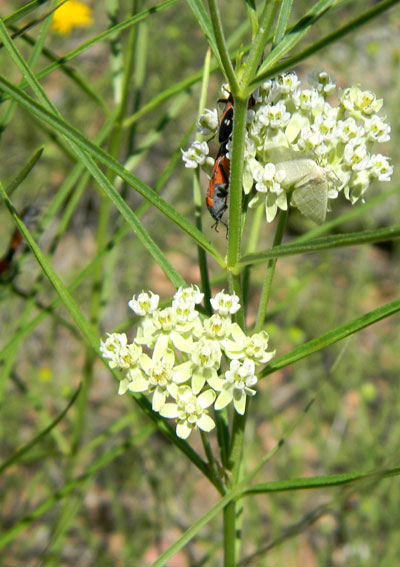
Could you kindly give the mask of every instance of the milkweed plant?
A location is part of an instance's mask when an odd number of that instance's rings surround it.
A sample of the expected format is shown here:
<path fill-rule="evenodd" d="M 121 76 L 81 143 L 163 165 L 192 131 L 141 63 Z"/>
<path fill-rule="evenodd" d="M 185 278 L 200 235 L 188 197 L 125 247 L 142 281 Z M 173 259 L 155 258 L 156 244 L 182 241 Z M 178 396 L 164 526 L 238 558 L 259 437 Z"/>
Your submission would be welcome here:
<path fill-rule="evenodd" d="M 209 298 L 209 310 L 198 285 L 181 286 L 163 309 L 159 307 L 160 297 L 151 291 L 140 291 L 128 303 L 138 320 L 135 337 L 129 341 L 125 333 L 109 333 L 101 342 L 100 351 L 111 367 L 121 370 L 118 394 L 139 393 L 151 399 L 151 410 L 176 424 L 176 437 L 186 440 L 196 429 L 200 430 L 210 466 L 219 479 L 214 484 L 223 494 L 243 480 L 241 469 L 243 442 L 242 430 L 249 399 L 256 395 L 259 376 L 263 376 L 280 345 L 270 350 L 268 333 L 264 326 L 265 312 L 276 260 L 269 261 L 256 325 L 247 329 L 245 317 L 237 317 L 242 305 L 236 290 L 241 294 L 240 271 L 229 280 L 231 292 L 221 291 Z M 242 167 L 240 171 L 239 195 L 247 200 L 248 209 L 263 208 L 267 224 L 273 222 L 283 212 L 273 244 L 279 244 L 283 231 L 283 222 L 292 206 L 320 226 L 341 194 L 353 205 L 365 199 L 365 193 L 374 180 L 385 182 L 390 181 L 393 170 L 389 157 L 377 152 L 378 146 L 390 140 L 390 126 L 382 114 L 383 100 L 358 85 L 339 90 L 333 78 L 321 71 L 313 80 L 310 88 L 303 88 L 296 72 L 289 72 L 263 82 L 252 94 L 242 109 Z M 212 147 L 221 127 L 221 111 L 205 108 L 198 119 L 198 138 L 181 154 L 185 167 L 191 170 L 219 164 L 210 157 Z M 220 447 L 222 463 L 216 462 L 206 436 L 212 434 L 217 424 L 226 421 L 218 415 L 231 405 L 237 417 L 231 426 L 230 457 L 224 460 L 223 453 L 230 449 Z M 233 499 L 224 509 L 225 565 L 234 567 L 240 547 L 236 534 L 238 505 Z M 235 137 L 230 136 L 218 151 L 233 165 L 235 158 Z M 231 86 L 223 85 L 221 99 L 225 106 L 231 98 Z M 230 217 L 228 240 L 235 219 Z M 224 467 L 237 475 L 227 477 Z"/>
<path fill-rule="evenodd" d="M 353 18 L 317 40 L 319 21 L 337 14 L 339 1 L 321 0 L 291 25 L 291 0 L 239 3 L 249 17 L 227 42 L 217 0 L 208 0 L 208 13 L 201 0 L 187 0 L 186 10 L 196 21 L 208 45 L 203 70 L 175 85 L 165 76 L 176 62 L 168 57 L 167 71 L 148 85 L 162 85 L 163 91 L 150 100 L 141 100 L 149 44 L 155 50 L 152 64 L 166 59 L 157 35 L 146 36 L 161 12 L 173 8 L 177 0 L 164 0 L 148 8 L 144 2 L 125 3 L 107 1 L 107 19 L 100 3 L 31 1 L 0 21 L 1 53 L 12 62 L 11 78 L 0 75 L 1 105 L 8 105 L 2 119 L 0 136 L 12 121 L 17 105 L 33 118 L 30 124 L 44 123 L 40 130 L 75 164 L 48 209 L 43 227 L 66 205 L 60 225 L 64 231 L 90 179 L 99 191 L 101 201 L 94 259 L 67 288 L 10 200 L 12 193 L 30 173 L 44 151 L 41 146 L 0 193 L 18 228 L 2 264 L 12 262 L 18 243 L 25 239 L 59 298 L 46 305 L 38 295 L 41 274 L 27 293 L 10 283 L 19 301 L 26 299 L 26 309 L 15 324 L 17 334 L 2 350 L 2 378 L 11 374 L 46 428 L 0 466 L 3 472 L 51 432 L 56 449 L 39 451 L 39 455 L 61 456 L 65 486 L 48 495 L 48 499 L 9 528 L 0 537 L 1 548 L 55 504 L 68 497 L 50 533 L 48 559 L 52 565 L 64 563 L 60 553 L 75 517 L 79 494 L 93 475 L 127 448 L 109 451 L 87 469 L 87 452 L 83 442 L 85 416 L 96 358 L 100 358 L 122 400 L 135 403 L 152 422 L 148 436 L 157 428 L 215 488 L 216 503 L 152 563 L 152 567 L 175 565 L 173 557 L 211 521 L 217 545 L 208 557 L 195 559 L 196 565 L 256 566 L 251 557 L 243 557 L 243 542 L 252 541 L 241 521 L 250 495 L 347 485 L 371 475 L 373 479 L 398 475 L 400 468 L 346 473 L 254 483 L 266 462 L 280 450 L 310 405 L 284 430 L 279 441 L 266 455 L 246 457 L 246 441 L 256 401 L 262 399 L 261 380 L 399 311 L 400 299 L 379 307 L 286 352 L 268 328 L 273 317 L 269 304 L 279 257 L 400 238 L 399 226 L 325 236 L 337 205 L 362 209 L 370 186 L 381 187 L 391 179 L 394 169 L 388 151 L 391 129 L 382 100 L 369 89 L 369 84 L 339 85 L 327 71 L 316 72 L 306 83 L 299 63 L 380 15 L 399 0 L 384 0 L 364 9 L 361 2 L 346 2 L 345 19 L 354 7 Z M 46 316 L 53 316 L 69 330 L 75 324 L 85 341 L 85 376 L 66 410 L 56 418 L 45 412 L 39 397 L 13 373 L 15 356 L 22 339 Z M 101 327 L 103 300 L 108 294 L 112 262 L 104 261 L 129 230 L 136 236 L 135 247 L 142 247 L 174 287 L 169 297 L 162 297 L 151 284 L 139 281 L 128 297 L 129 324 L 118 331 Z M 141 216 L 149 205 L 183 235 L 198 255 L 199 280 L 187 282 L 152 235 L 151 223 L 143 223 Z M 168 122 L 180 112 L 192 125 L 153 188 L 131 172 L 146 155 L 153 169 L 158 160 L 148 153 Z M 53 101 L 69 97 L 47 95 L 41 79 L 57 70 L 96 107 L 93 124 L 82 125 L 83 105 L 72 125 L 65 119 Z M 103 41 L 110 53 L 110 79 L 104 99 L 86 76 L 70 65 L 70 60 Z M 175 167 L 182 179 L 188 204 L 187 176 L 193 180 L 193 200 L 186 215 L 160 191 Z M 57 55 L 45 44 L 48 32 L 62 47 L 68 34 L 88 34 L 84 42 L 68 53 Z M 80 309 L 71 292 L 89 274 L 93 274 L 90 310 Z M 283 242 L 287 220 L 294 211 L 305 233 L 296 241 Z M 170 99 L 174 101 L 157 128 L 138 122 Z M 73 427 L 55 428 L 78 399 Z M 107 240 L 114 206 L 121 216 L 121 228 Z M 172 28 L 168 19 L 168 40 L 186 29 L 183 17 Z M 209 78 L 218 69 L 222 93 L 213 95 Z M 143 202 L 133 211 L 125 198 L 131 191 L 143 197 Z M 139 557 L 119 558 L 125 565 L 145 564 Z M 254 278 L 254 266 L 265 269 L 260 287 Z M 197 113 L 190 105 L 197 95 L 195 84 L 201 82 Z M 55 302 L 62 302 L 72 320 L 58 313 Z M 268 234 L 269 248 L 262 250 L 260 234 Z M 42 57 L 49 61 L 36 75 L 35 67 Z M 106 73 L 103 55 L 95 79 Z M 94 141 L 84 133 L 97 131 L 99 123 L 103 125 Z M 18 47 L 33 48 L 27 61 Z M 86 61 L 88 68 L 100 60 L 96 50 L 94 59 Z M 55 250 L 60 234 L 56 231 L 51 252 Z M 105 440 L 88 443 L 88 452 Z M 210 259 L 219 278 L 211 278 Z M 33 26 L 41 26 L 34 35 L 25 33 Z M 96 553 L 107 545 L 96 542 Z M 195 123 L 199 129 L 190 145 Z M 123 519 L 119 502 L 115 514 Z M 126 30 L 130 36 L 122 41 L 120 35 Z M 137 145 L 137 135 L 143 136 L 143 145 Z M 185 39 L 184 54 L 191 53 Z M 121 547 L 118 537 L 111 546 Z M 33 307 L 40 313 L 31 319 Z M 104 439 L 114 434 L 111 426 Z M 286 539 L 282 531 L 276 542 Z M 30 22 L 20 22 L 28 14 Z"/>

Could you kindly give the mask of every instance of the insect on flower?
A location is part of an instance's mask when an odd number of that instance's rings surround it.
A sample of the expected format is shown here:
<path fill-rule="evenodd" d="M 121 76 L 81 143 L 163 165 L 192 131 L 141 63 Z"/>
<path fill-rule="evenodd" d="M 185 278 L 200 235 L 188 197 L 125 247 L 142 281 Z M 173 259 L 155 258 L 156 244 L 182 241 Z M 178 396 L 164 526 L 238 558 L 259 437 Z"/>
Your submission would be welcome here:
<path fill-rule="evenodd" d="M 216 222 L 213 226 L 217 229 L 218 223 L 221 222 L 227 227 L 226 223 L 222 221 L 222 217 L 227 208 L 227 202 L 229 186 L 229 182 L 230 160 L 225 156 L 226 149 L 225 144 L 221 144 L 220 148 L 216 159 L 213 168 L 210 181 L 206 199 L 206 205 L 211 215 Z"/>

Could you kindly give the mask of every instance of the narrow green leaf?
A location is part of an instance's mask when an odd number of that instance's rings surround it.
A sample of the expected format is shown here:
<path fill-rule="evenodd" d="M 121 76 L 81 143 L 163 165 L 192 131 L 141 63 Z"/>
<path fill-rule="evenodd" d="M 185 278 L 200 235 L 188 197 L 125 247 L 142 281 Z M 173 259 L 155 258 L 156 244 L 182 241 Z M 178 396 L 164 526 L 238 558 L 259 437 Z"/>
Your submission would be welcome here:
<path fill-rule="evenodd" d="M 273 47 L 274 47 L 281 42 L 286 32 L 287 27 L 290 15 L 292 8 L 293 0 L 283 0 L 279 14 L 278 19 L 277 25 L 274 34 L 273 43 Z"/>
<path fill-rule="evenodd" d="M 358 331 L 400 311 L 400 300 L 394 300 L 394 301 L 369 312 L 356 319 L 349 323 L 343 325 L 331 330 L 308 342 L 294 349 L 290 352 L 276 359 L 263 370 L 258 376 L 262 377 L 266 376 L 278 370 L 296 362 L 337 342 L 350 336 Z"/>
<path fill-rule="evenodd" d="M 99 340 L 95 331 L 91 328 L 74 300 L 48 262 L 18 214 L 0 182 L 0 192 L 17 226 L 36 258 L 46 276 L 49 280 L 82 333 L 88 344 L 98 353 Z"/>
<path fill-rule="evenodd" d="M 211 49 L 216 59 L 219 63 L 220 68 L 222 68 L 222 63 L 219 54 L 212 24 L 209 16 L 201 0 L 186 0 L 204 34 Z"/>
<path fill-rule="evenodd" d="M 263 493 L 280 492 L 309 489 L 325 488 L 350 484 L 360 480 L 378 480 L 384 478 L 396 476 L 400 475 L 400 467 L 394 467 L 394 468 L 381 471 L 374 471 L 365 473 L 361 472 L 337 474 L 304 478 L 297 478 L 281 481 L 277 481 L 257 484 L 247 489 L 243 492 L 243 496 L 248 496 Z"/>
<path fill-rule="evenodd" d="M 148 434 L 153 431 L 153 425 L 149 425 L 140 432 L 126 441 L 120 446 L 105 451 L 98 460 L 91 464 L 83 474 L 69 482 L 60 490 L 54 493 L 40 505 L 37 507 L 26 516 L 20 519 L 16 524 L 6 531 L 4 529 L 0 539 L 0 549 L 15 539 L 18 535 L 32 524 L 35 520 L 39 518 L 60 501 L 74 491 L 80 485 L 91 478 L 99 471 L 107 466 L 117 458 L 129 450 L 142 440 L 147 438 Z"/>
<path fill-rule="evenodd" d="M 49 425 L 30 441 L 23 446 L 15 452 L 7 459 L 0 465 L 0 473 L 2 473 L 10 466 L 21 459 L 22 456 L 32 449 L 35 445 L 43 440 L 65 416 L 76 400 L 79 394 L 81 387 L 81 383 L 77 389 L 72 396 L 66 407 L 64 409 Z"/>
<path fill-rule="evenodd" d="M 333 249 L 370 243 L 389 241 L 400 238 L 400 226 L 394 226 L 388 228 L 369 230 L 353 233 L 347 233 L 338 235 L 334 235 L 299 243 L 283 244 L 264 251 L 250 254 L 243 256 L 238 264 L 238 268 L 242 268 L 246 265 L 254 265 L 262 263 L 269 259 L 308 253 L 314 253 L 322 250 Z"/>
<path fill-rule="evenodd" d="M 12 181 L 9 182 L 6 191 L 10 196 L 20 184 L 24 181 L 40 158 L 44 149 L 43 145 L 36 150 L 26 163 L 17 174 Z"/>
<path fill-rule="evenodd" d="M 171 6 L 179 0 L 166 0 L 156 5 L 149 8 L 109 28 L 103 32 L 95 36 L 83 43 L 73 50 L 61 57 L 55 62 L 47 66 L 36 74 L 37 79 L 43 78 L 66 63 L 82 53 L 99 42 L 109 38 L 115 34 L 143 20 L 149 16 Z M 22 84 L 20 88 L 26 88 L 27 84 Z"/>
<path fill-rule="evenodd" d="M 275 65 L 282 57 L 286 53 L 301 39 L 308 28 L 304 30 L 297 31 L 297 24 L 295 27 L 271 53 L 270 59 L 266 60 L 255 79 L 252 82 L 250 86 L 253 91 L 256 88 L 266 80 L 294 67 L 302 61 L 367 23 L 399 2 L 400 0 L 383 0 L 374 6 L 335 31 L 329 34 L 297 54 L 293 56 L 284 59 Z M 290 37 L 293 32 L 294 36 Z"/>
<path fill-rule="evenodd" d="M 33 0 L 24 6 L 15 11 L 4 19 L 5 23 L 8 25 L 12 24 L 16 22 L 35 10 L 39 7 L 47 3 L 49 0 Z"/>
<path fill-rule="evenodd" d="M 177 287 L 184 284 L 184 280 L 171 265 L 165 256 L 151 238 L 149 234 L 143 227 L 133 212 L 127 205 L 124 200 L 111 184 L 107 178 L 100 170 L 87 154 L 83 151 L 79 144 L 75 148 L 75 142 L 71 140 L 67 137 L 74 151 L 85 165 L 90 172 L 110 199 L 116 206 L 130 226 L 141 242 L 150 253 L 173 284 Z M 20 55 L 9 36 L 2 20 L 0 18 L 0 36 L 6 48 L 16 65 L 38 97 L 51 110 L 57 112 L 33 74 L 30 68 Z M 123 169 L 116 160 L 109 156 L 112 161 L 117 164 Z M 85 137 L 80 134 L 81 139 Z"/>
<path fill-rule="evenodd" d="M 151 188 L 146 185 L 134 175 L 126 170 L 121 164 L 101 148 L 97 146 L 85 136 L 62 119 L 46 109 L 0 75 L 0 87 L 26 109 L 54 128 L 58 132 L 74 143 L 80 148 L 118 175 L 190 236 L 209 253 L 213 256 L 220 265 L 224 265 L 224 260 L 202 233 L 171 206 L 159 197 Z M 108 194 L 127 221 L 130 215 L 125 203 L 118 193 L 110 185 Z"/>
<path fill-rule="evenodd" d="M 277 453 L 309 410 L 314 400 L 314 397 L 306 406 L 303 412 L 299 415 L 295 419 L 278 442 L 243 479 L 243 480 L 225 494 L 203 517 L 198 520 L 175 542 L 152 563 L 151 567 L 164 567 L 167 561 L 170 559 L 192 539 L 195 535 L 233 500 L 239 497 L 262 467 L 273 456 Z"/>
<path fill-rule="evenodd" d="M 252 82 L 251 85 L 252 90 L 254 90 L 254 85 L 257 81 L 257 86 L 263 82 L 264 77 L 275 63 L 283 58 L 300 41 L 308 31 L 321 16 L 327 13 L 330 8 L 336 4 L 336 0 L 319 0 L 295 25 L 290 31 L 267 56 L 262 64 L 256 77 Z"/>

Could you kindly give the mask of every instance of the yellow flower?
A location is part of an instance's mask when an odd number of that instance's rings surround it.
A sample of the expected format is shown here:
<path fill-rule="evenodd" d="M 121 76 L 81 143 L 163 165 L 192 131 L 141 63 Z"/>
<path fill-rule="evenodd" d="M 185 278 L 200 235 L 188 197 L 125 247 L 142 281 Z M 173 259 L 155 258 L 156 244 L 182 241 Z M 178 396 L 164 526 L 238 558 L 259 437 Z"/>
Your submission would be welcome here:
<path fill-rule="evenodd" d="M 54 14 L 52 24 L 52 29 L 56 32 L 62 34 L 69 34 L 74 27 L 89 27 L 93 22 L 91 8 L 78 0 L 69 0 L 57 9 Z"/>

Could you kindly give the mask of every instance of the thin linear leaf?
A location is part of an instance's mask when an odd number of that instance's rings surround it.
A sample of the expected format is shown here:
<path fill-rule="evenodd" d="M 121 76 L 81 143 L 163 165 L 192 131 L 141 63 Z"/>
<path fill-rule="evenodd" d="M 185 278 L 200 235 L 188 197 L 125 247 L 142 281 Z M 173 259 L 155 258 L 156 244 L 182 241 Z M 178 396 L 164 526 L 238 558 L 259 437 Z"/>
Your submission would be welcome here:
<path fill-rule="evenodd" d="M 243 492 L 243 496 L 250 496 L 255 494 L 277 492 L 282 492 L 309 489 L 324 488 L 347 485 L 360 480 L 372 480 L 396 476 L 400 475 L 400 466 L 380 471 L 348 473 L 319 476 L 304 478 L 296 478 L 288 480 L 263 483 L 255 485 L 247 489 Z"/>
<path fill-rule="evenodd" d="M 169 262 L 158 246 L 154 242 L 147 231 L 143 227 L 140 222 L 121 196 L 113 187 L 108 179 L 87 154 L 83 152 L 78 143 L 76 148 L 74 143 L 67 137 L 74 151 L 110 199 L 116 206 L 146 249 L 147 249 L 164 272 L 173 284 L 177 287 L 184 285 L 184 280 L 176 271 Z M 21 72 L 25 77 L 36 94 L 43 102 L 47 106 L 52 110 L 57 111 L 48 98 L 29 67 L 19 54 L 8 34 L 3 22 L 0 20 L 0 35 L 7 50 Z"/>
<path fill-rule="evenodd" d="M 108 465 L 121 455 L 128 451 L 140 441 L 147 438 L 150 433 L 154 430 L 153 425 L 148 425 L 140 432 L 126 441 L 120 446 L 104 452 L 99 459 L 92 463 L 84 473 L 66 484 L 62 489 L 53 494 L 40 505 L 33 510 L 26 516 L 22 518 L 12 527 L 8 530 L 3 532 L 0 538 L 0 549 L 12 541 L 23 531 L 61 500 L 67 496 L 77 488 L 82 483 L 90 479 L 98 472 Z"/>
<path fill-rule="evenodd" d="M 96 332 L 90 326 L 82 314 L 78 306 L 68 291 L 52 268 L 39 248 L 8 197 L 0 181 L 0 193 L 16 224 L 36 258 L 46 276 L 54 288 L 82 333 L 88 344 L 97 352 L 98 350 L 98 337 Z"/>
<path fill-rule="evenodd" d="M 16 22 L 41 6 L 48 2 L 48 0 L 34 0 L 19 9 L 15 11 L 10 15 L 3 19 L 7 25 L 12 24 Z"/>
<path fill-rule="evenodd" d="M 222 70 L 222 61 L 221 63 L 219 52 L 216 41 L 212 24 L 209 16 L 201 0 L 186 0 L 206 38 L 209 45 L 215 57 L 219 64 L 219 66 Z"/>
<path fill-rule="evenodd" d="M 164 567 L 166 562 L 170 559 L 181 549 L 208 523 L 228 504 L 234 499 L 239 498 L 242 493 L 248 486 L 259 471 L 271 457 L 275 455 L 284 445 L 287 440 L 313 404 L 315 398 L 312 398 L 309 403 L 305 406 L 304 410 L 292 423 L 281 438 L 276 444 L 243 479 L 243 480 L 226 493 L 204 516 L 198 520 L 176 541 L 152 563 L 150 567 Z"/>
<path fill-rule="evenodd" d="M 110 38 L 115 34 L 143 20 L 149 16 L 173 5 L 179 1 L 177 0 L 166 0 L 152 7 L 142 11 L 127 19 L 109 28 L 103 32 L 93 37 L 89 40 L 83 43 L 73 50 L 61 57 L 55 62 L 47 66 L 36 74 L 37 79 L 41 79 L 51 73 L 62 65 L 79 55 L 102 40 Z M 23 89 L 27 87 L 27 83 L 20 85 Z"/>
<path fill-rule="evenodd" d="M 348 323 L 331 330 L 310 341 L 294 349 L 290 352 L 276 359 L 258 375 L 264 377 L 276 371 L 311 355 L 343 339 L 347 338 L 358 331 L 400 311 L 400 300 L 398 299 L 365 314 Z"/>
<path fill-rule="evenodd" d="M 30 441 L 23 446 L 15 452 L 7 459 L 0 465 L 0 473 L 2 473 L 10 466 L 16 462 L 24 455 L 34 447 L 35 445 L 43 440 L 65 416 L 76 400 L 80 392 L 81 388 L 81 383 L 75 391 L 67 405 L 64 409 L 49 425 Z"/>
<path fill-rule="evenodd" d="M 269 68 L 263 65 L 262 71 L 255 77 L 250 86 L 253 90 L 263 83 L 265 80 L 292 68 L 299 63 L 304 60 L 365 24 L 392 7 L 397 4 L 400 0 L 383 0 L 370 9 L 335 31 L 329 34 L 297 54 L 293 56 L 288 57 L 272 67 L 268 65 Z M 282 55 L 271 57 L 271 63 L 272 65 L 281 58 Z M 288 51 L 285 46 L 284 54 Z M 281 43 L 285 43 L 285 37 Z"/>
<path fill-rule="evenodd" d="M 239 268 L 249 265 L 254 265 L 262 263 L 269 259 L 308 253 L 314 253 L 321 250 L 334 249 L 350 246 L 363 245 L 361 244 L 391 241 L 400 238 L 400 226 L 394 226 L 388 228 L 362 231 L 354 233 L 349 233 L 334 235 L 299 243 L 283 244 L 264 251 L 250 254 L 243 256 L 238 264 Z"/>
<path fill-rule="evenodd" d="M 267 56 L 262 64 L 256 77 L 252 82 L 250 86 L 254 90 L 254 83 L 262 84 L 264 75 L 269 72 L 272 66 L 283 57 L 300 42 L 304 36 L 315 23 L 320 18 L 325 14 L 336 4 L 336 0 L 319 0 L 316 5 L 311 8 L 291 29 L 289 32 Z"/>
<path fill-rule="evenodd" d="M 49 49 L 45 47 L 42 50 L 43 55 L 53 62 L 58 62 L 58 69 L 71 79 L 76 85 L 82 89 L 87 95 L 90 98 L 105 112 L 109 110 L 106 102 L 100 97 L 99 93 L 92 89 L 86 78 L 75 69 L 73 67 L 60 62 L 59 57 Z M 19 37 L 29 45 L 34 46 L 37 40 L 29 35 L 30 34 L 24 33 Z M 10 28 L 13 32 L 14 29 L 11 25 Z"/>
<path fill-rule="evenodd" d="M 10 196 L 15 190 L 26 178 L 29 174 L 40 158 L 44 150 L 44 146 L 42 146 L 37 149 L 21 169 L 13 179 L 8 184 L 6 190 Z"/>
<path fill-rule="evenodd" d="M 184 217 L 171 206 L 159 197 L 154 191 L 126 169 L 109 154 L 92 142 L 80 132 L 35 101 L 18 88 L 4 78 L 0 76 L 0 87 L 26 109 L 54 128 L 58 132 L 77 145 L 80 149 L 85 151 L 124 180 L 190 236 L 201 246 L 214 257 L 220 265 L 224 266 L 224 260 L 202 233 Z M 127 205 L 111 185 L 108 194 L 127 221 L 131 212 Z"/>
<path fill-rule="evenodd" d="M 277 23 L 273 39 L 273 47 L 280 43 L 285 35 L 290 15 L 292 8 L 293 0 L 283 0 L 279 14 Z"/>
<path fill-rule="evenodd" d="M 11 202 L 8 198 L 1 183 L 0 184 L 0 192 L 16 223 L 21 232 L 35 256 L 46 276 L 55 289 L 61 300 L 80 330 L 87 343 L 92 347 L 98 355 L 99 341 L 97 334 L 82 315 L 77 305 L 68 291 L 49 264 L 17 213 Z M 136 401 L 164 434 L 189 457 L 192 462 L 212 481 L 208 468 L 204 462 L 190 446 L 184 441 L 176 437 L 174 430 L 165 419 L 152 411 L 150 402 L 144 396 L 136 395 L 134 397 Z M 118 379 L 117 372 L 112 372 L 114 376 Z M 101 359 L 103 362 L 108 368 L 108 364 L 105 360 Z"/>

